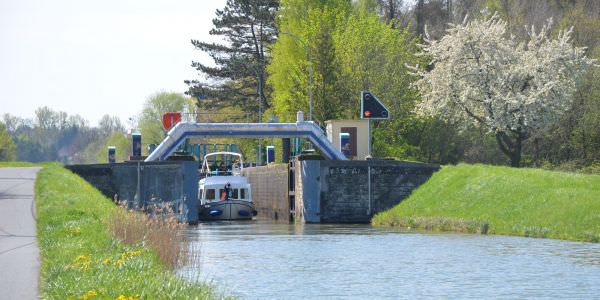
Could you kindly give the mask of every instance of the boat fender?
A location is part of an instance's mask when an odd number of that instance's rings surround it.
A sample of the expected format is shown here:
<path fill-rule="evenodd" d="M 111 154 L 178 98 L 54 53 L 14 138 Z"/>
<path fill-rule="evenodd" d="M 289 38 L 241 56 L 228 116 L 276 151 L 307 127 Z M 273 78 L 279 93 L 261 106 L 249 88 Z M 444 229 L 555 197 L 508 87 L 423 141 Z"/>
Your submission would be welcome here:
<path fill-rule="evenodd" d="M 238 214 L 241 216 L 246 217 L 250 215 L 250 213 L 246 210 L 242 209 L 238 211 Z"/>
<path fill-rule="evenodd" d="M 255 210 L 253 210 L 252 214 L 254 215 L 252 216 L 257 216 L 257 211 Z"/>
<path fill-rule="evenodd" d="M 216 209 L 209 211 L 209 215 L 214 217 L 217 216 L 223 215 L 221 214 L 224 213 L 220 210 Z"/>

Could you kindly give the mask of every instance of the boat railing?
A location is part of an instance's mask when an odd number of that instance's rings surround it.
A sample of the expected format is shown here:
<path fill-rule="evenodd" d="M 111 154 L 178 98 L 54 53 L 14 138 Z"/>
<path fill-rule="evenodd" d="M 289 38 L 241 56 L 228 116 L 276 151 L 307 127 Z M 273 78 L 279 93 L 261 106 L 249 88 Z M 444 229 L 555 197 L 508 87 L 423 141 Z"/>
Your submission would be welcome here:
<path fill-rule="evenodd" d="M 224 171 L 220 170 L 214 170 L 210 171 L 202 170 L 199 173 L 200 179 L 213 176 L 241 176 L 241 170 L 238 168 L 231 168 L 233 169 L 228 169 Z"/>
<path fill-rule="evenodd" d="M 207 176 L 205 177 L 214 176 L 231 176 L 232 174 L 231 170 L 227 170 L 223 171 L 219 170 L 215 170 L 213 171 L 209 171 L 201 172 Z"/>

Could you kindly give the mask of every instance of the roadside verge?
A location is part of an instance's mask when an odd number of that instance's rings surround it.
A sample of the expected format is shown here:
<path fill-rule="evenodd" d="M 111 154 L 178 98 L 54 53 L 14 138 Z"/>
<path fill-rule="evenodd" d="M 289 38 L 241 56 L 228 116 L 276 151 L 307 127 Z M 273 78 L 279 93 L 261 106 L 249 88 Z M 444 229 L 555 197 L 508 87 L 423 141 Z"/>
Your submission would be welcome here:
<path fill-rule="evenodd" d="M 157 253 L 139 245 L 126 245 L 112 237 L 108 229 L 108 223 L 115 210 L 120 210 L 111 201 L 82 179 L 62 167 L 49 165 L 40 171 L 35 185 L 36 203 L 38 217 L 37 228 L 41 260 L 41 268 L 40 293 L 43 298 L 80 299 L 87 299 L 95 297 L 110 299 L 210 299 L 218 297 L 209 285 L 192 283 L 177 277 L 160 261 Z"/>

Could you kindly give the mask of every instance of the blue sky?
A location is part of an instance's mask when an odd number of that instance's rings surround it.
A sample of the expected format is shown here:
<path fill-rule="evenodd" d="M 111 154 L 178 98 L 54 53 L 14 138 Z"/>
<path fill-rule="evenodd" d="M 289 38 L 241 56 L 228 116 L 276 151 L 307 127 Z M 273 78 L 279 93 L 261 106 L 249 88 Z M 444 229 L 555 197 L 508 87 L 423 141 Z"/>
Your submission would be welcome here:
<path fill-rule="evenodd" d="M 95 125 L 103 114 L 118 115 L 124 122 L 130 117 L 138 114 L 148 96 L 160 91 L 185 92 L 186 86 L 182 80 L 199 78 L 195 70 L 190 67 L 192 60 L 208 62 L 209 58 L 193 48 L 189 39 L 212 40 L 208 32 L 212 27 L 215 9 L 225 7 L 225 0 L 204 1 L 194 0 L 161 1 L 157 0 L 145 1 L 109 0 L 99 1 L 55 0 L 0 0 L 0 114 L 8 113 L 31 119 L 36 108 L 44 105 L 71 114 L 79 114 Z"/>

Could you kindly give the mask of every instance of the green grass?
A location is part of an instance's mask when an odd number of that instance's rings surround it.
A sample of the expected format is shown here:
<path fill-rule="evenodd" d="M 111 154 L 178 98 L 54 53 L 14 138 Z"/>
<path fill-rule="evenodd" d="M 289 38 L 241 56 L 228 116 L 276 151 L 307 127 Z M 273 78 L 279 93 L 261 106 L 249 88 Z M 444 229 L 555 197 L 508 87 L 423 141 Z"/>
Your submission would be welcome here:
<path fill-rule="evenodd" d="M 548 171 L 537 169 L 521 169 L 481 165 L 462 165 L 444 167 L 416 190 L 405 200 L 393 208 L 374 216 L 372 224 L 376 226 L 398 226 L 429 229 L 554 238 L 559 239 L 600 242 L 600 176 Z"/>
<path fill-rule="evenodd" d="M 83 299 L 90 298 L 111 299 L 123 298 L 144 299 L 211 299 L 217 297 L 210 286 L 202 284 L 193 284 L 177 277 L 167 268 L 159 262 L 157 254 L 139 245 L 125 245 L 113 238 L 107 229 L 107 221 L 114 210 L 119 209 L 89 184 L 79 177 L 59 166 L 51 165 L 39 171 L 35 186 L 37 213 L 37 230 L 41 261 L 41 277 L 40 284 L 41 294 L 44 299 Z"/>
<path fill-rule="evenodd" d="M 58 162 L 47 162 L 35 163 L 19 161 L 11 161 L 7 162 L 4 161 L 0 162 L 0 168 L 5 167 L 33 167 L 54 166 L 61 166 L 62 164 Z"/>

